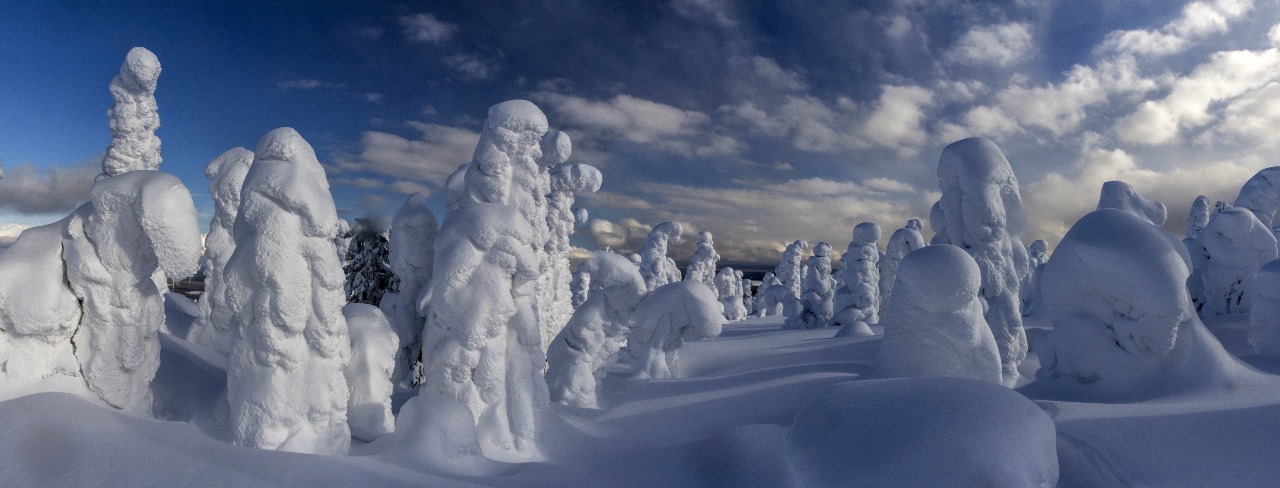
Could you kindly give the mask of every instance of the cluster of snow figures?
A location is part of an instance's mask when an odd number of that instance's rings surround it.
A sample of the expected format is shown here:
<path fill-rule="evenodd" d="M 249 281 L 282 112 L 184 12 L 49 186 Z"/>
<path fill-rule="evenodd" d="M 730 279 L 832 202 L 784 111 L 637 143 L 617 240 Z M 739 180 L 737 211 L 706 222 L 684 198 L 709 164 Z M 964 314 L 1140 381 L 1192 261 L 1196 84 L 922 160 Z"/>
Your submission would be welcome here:
<path fill-rule="evenodd" d="M 977 262 L 982 278 L 981 296 L 986 303 L 984 315 L 999 348 L 1005 385 L 1013 385 L 1019 377 L 1018 367 L 1028 352 L 1027 339 L 1022 325 L 1020 283 L 1028 272 L 1029 260 L 1024 246 L 1017 241 L 1018 232 L 1025 224 L 1018 182 L 1005 156 L 993 142 L 984 138 L 969 138 L 949 144 L 943 149 L 938 168 L 942 196 L 931 215 L 936 234 L 934 242 L 954 244 L 968 252 Z"/>
<path fill-rule="evenodd" d="M 880 256 L 877 245 L 881 235 L 881 229 L 876 223 L 865 222 L 853 226 L 852 238 L 842 259 L 845 264 L 840 281 L 840 288 L 835 292 L 834 310 L 834 325 L 843 326 L 852 326 L 859 322 L 870 324 L 879 322 L 879 264 Z"/>
<path fill-rule="evenodd" d="M 1192 205 L 1187 222 L 1187 232 L 1183 242 L 1191 261 L 1191 275 L 1187 284 L 1199 315 L 1204 317 L 1250 312 L 1254 277 L 1262 265 L 1277 257 L 1277 243 L 1275 231 L 1271 226 L 1280 200 L 1272 179 L 1280 179 L 1280 166 L 1262 170 L 1247 181 L 1241 189 L 1234 208 L 1220 201 L 1210 210 L 1207 197 L 1199 196 Z"/>
<path fill-rule="evenodd" d="M 663 285 L 681 280 L 681 274 L 673 259 L 667 256 L 669 243 L 680 241 L 682 233 L 682 227 L 678 222 L 667 221 L 654 226 L 647 236 L 640 253 L 640 272 L 645 281 L 647 288 L 651 291 Z"/>
<path fill-rule="evenodd" d="M 695 246 L 695 250 L 686 269 L 684 279 L 701 282 L 713 290 L 718 290 L 716 267 L 720 257 L 714 248 L 714 240 L 711 232 L 703 231 L 698 234 L 699 239 Z M 721 296 L 725 296 L 722 291 Z"/>
<path fill-rule="evenodd" d="M 396 278 L 395 285 L 384 294 L 379 306 L 398 336 L 399 349 L 396 354 L 393 382 L 399 385 L 421 362 L 421 334 L 426 322 L 426 309 L 419 309 L 419 298 L 428 286 L 432 275 L 437 223 L 436 217 L 427 206 L 426 197 L 420 193 L 413 193 L 392 219 L 388 253 L 391 269 Z"/>
<path fill-rule="evenodd" d="M 831 246 L 824 242 L 820 242 L 814 246 L 813 254 L 808 261 L 808 266 L 803 278 L 803 287 L 796 306 L 790 306 L 785 309 L 787 313 L 784 328 L 818 328 L 828 326 L 832 318 L 835 296 L 835 280 L 832 276 Z"/>
<path fill-rule="evenodd" d="M 741 271 L 736 271 L 731 267 L 725 267 L 714 275 L 714 290 L 717 294 L 722 307 L 724 316 L 728 320 L 733 321 L 745 319 L 748 313 L 744 303 L 743 290 L 743 280 Z"/>

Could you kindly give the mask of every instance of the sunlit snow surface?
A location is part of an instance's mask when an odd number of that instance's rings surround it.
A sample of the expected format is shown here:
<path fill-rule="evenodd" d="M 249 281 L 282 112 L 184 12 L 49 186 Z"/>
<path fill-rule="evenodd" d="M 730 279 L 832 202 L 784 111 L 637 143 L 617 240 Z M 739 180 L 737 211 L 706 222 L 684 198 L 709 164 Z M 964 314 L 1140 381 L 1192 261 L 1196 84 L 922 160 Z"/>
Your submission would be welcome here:
<path fill-rule="evenodd" d="M 854 380 L 875 360 L 881 336 L 833 338 L 836 328 L 780 331 L 782 317 L 754 318 L 725 325 L 719 338 L 687 343 L 681 351 L 681 378 L 668 380 L 612 380 L 603 387 L 600 410 L 555 406 L 540 451 L 544 459 L 522 464 L 495 464 L 488 477 L 456 476 L 409 462 L 392 448 L 394 434 L 369 444 L 353 440 L 352 457 L 318 456 L 235 447 L 226 442 L 220 356 L 216 351 L 178 339 L 197 310 L 172 293 L 167 298 L 168 331 L 162 332 L 162 365 L 154 384 L 157 412 L 171 421 L 135 417 L 67 393 L 46 393 L 14 398 L 31 390 L 30 385 L 0 384 L 0 416 L 5 442 L 0 442 L 0 479 L 2 486 L 488 486 L 738 486 L 781 487 L 802 486 L 787 458 L 788 431 L 797 412 L 830 386 Z M 1118 405 L 1036 401 L 1056 423 L 1061 486 L 1266 486 L 1279 477 L 1280 429 L 1280 377 L 1256 374 L 1251 380 L 1234 385 L 1229 394 L 1195 395 Z M 1247 316 L 1233 315 L 1210 320 L 1207 325 L 1233 354 L 1247 350 Z M 1026 321 L 1033 344 L 1044 321 L 1034 317 Z M 1247 356 L 1245 361 L 1274 372 L 1280 366 Z M 1024 382 L 1034 377 L 1034 357 L 1022 365 Z M 956 425 L 956 419 L 936 418 L 939 425 Z M 406 398 L 398 391 L 396 407 Z"/>

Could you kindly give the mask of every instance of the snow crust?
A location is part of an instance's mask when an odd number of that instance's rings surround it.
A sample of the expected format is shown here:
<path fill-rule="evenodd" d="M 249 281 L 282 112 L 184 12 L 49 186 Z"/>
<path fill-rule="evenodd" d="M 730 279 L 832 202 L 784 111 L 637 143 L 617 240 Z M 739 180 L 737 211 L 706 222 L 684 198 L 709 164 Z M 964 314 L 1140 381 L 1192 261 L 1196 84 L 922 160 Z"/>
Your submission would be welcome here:
<path fill-rule="evenodd" d="M 1108 181 L 1103 183 L 1097 209 L 1112 208 L 1119 209 L 1133 214 L 1157 226 L 1162 226 L 1167 219 L 1167 209 L 1163 203 L 1144 198 L 1128 183 L 1121 181 Z"/>
<path fill-rule="evenodd" d="M 209 192 L 214 204 L 214 214 L 210 221 L 209 230 L 204 239 L 204 254 L 201 262 L 205 277 L 204 291 L 199 300 L 200 313 L 187 335 L 188 340 L 214 349 L 225 355 L 230 353 L 237 332 L 230 327 L 234 324 L 226 299 L 225 266 L 235 249 L 233 229 L 237 217 L 241 190 L 245 178 L 254 158 L 254 154 L 245 148 L 237 147 L 222 153 L 205 167 L 205 176 L 211 180 Z"/>
<path fill-rule="evenodd" d="M 679 377 L 678 351 L 687 342 L 717 337 L 725 321 L 720 304 L 712 291 L 699 283 L 688 281 L 679 281 L 662 286 L 652 291 L 640 302 L 632 316 L 632 327 L 627 333 L 627 348 L 633 376 L 640 378 L 662 379 Z"/>
<path fill-rule="evenodd" d="M 393 384 L 399 384 L 412 372 L 422 350 L 422 331 L 426 324 L 426 314 L 418 310 L 419 298 L 427 288 L 433 275 L 433 264 L 437 225 L 436 217 L 427 206 L 426 196 L 420 193 L 413 193 L 393 217 L 389 237 L 389 262 L 398 284 L 384 295 L 379 306 L 397 335 L 399 347 L 395 354 L 395 372 L 392 377 Z"/>
<path fill-rule="evenodd" d="M 160 153 L 161 143 L 155 132 L 159 127 L 158 108 L 154 97 L 161 68 L 160 64 L 155 54 L 143 47 L 135 47 L 128 52 L 118 74 L 111 82 L 109 87 L 114 103 L 107 113 L 112 140 L 102 161 L 103 175 L 114 176 L 134 170 L 156 170 L 162 161 Z"/>
<path fill-rule="evenodd" d="M 547 198 L 548 205 L 547 222 L 551 230 L 550 241 L 546 244 L 545 266 L 550 266 L 542 275 L 539 282 L 539 317 L 542 348 L 546 348 L 569 319 L 574 310 L 572 283 L 573 277 L 568 256 L 571 249 L 570 238 L 580 223 L 578 212 L 573 207 L 577 194 L 598 191 L 604 179 L 596 167 L 580 163 L 561 163 L 550 168 L 550 192 Z M 544 138 L 544 146 L 550 144 L 555 147 L 550 156 L 559 161 L 568 157 L 571 145 L 568 136 L 557 132 L 552 138 Z"/>
<path fill-rule="evenodd" d="M 398 335 L 379 308 L 368 304 L 350 303 L 343 307 L 342 312 L 348 326 L 351 348 L 350 360 L 343 371 L 350 391 L 347 408 L 348 424 L 353 437 L 367 441 L 371 441 L 394 430 L 394 419 L 391 400 L 393 389 L 392 377 L 396 364 L 396 353 L 399 348 Z"/>

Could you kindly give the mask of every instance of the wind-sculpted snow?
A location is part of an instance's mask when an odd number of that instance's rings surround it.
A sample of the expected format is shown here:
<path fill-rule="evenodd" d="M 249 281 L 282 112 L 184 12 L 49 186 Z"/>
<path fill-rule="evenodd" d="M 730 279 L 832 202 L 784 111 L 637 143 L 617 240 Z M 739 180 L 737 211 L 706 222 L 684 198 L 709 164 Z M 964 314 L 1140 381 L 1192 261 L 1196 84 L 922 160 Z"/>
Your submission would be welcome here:
<path fill-rule="evenodd" d="M 585 303 L 589 296 L 591 287 L 591 279 L 588 271 L 581 262 L 575 270 L 570 284 L 570 288 L 572 296 L 572 304 L 575 310 L 580 307 Z M 632 266 L 638 272 L 638 267 Z"/>
<path fill-rule="evenodd" d="M 1157 226 L 1162 226 L 1167 219 L 1167 210 L 1163 203 L 1144 198 L 1128 183 L 1121 181 L 1108 181 L 1103 183 L 1097 209 L 1112 208 L 1119 209 L 1133 214 L 1148 221 Z"/>
<path fill-rule="evenodd" d="M 326 176 L 310 145 L 292 128 L 278 128 L 266 134 L 255 149 L 255 158 L 243 184 L 239 214 L 234 229 L 236 248 L 226 266 L 227 300 L 237 321 L 239 334 L 228 363 L 227 382 L 232 439 L 235 444 L 266 449 L 325 454 L 346 454 L 350 440 L 347 415 L 349 392 L 343 368 L 349 360 L 351 343 L 342 309 L 345 304 L 342 269 L 333 247 L 339 224 Z"/>
<path fill-rule="evenodd" d="M 547 347 L 569 319 L 574 310 L 572 283 L 573 276 L 568 256 L 571 249 L 570 238 L 579 222 L 573 206 L 577 194 L 598 191 L 603 181 L 602 175 L 594 166 L 578 163 L 562 163 L 550 168 L 550 193 L 547 199 L 548 203 L 547 221 L 551 231 L 551 239 L 547 246 L 546 260 L 549 267 L 541 276 L 539 284 L 539 317 L 542 347 Z M 554 138 L 556 147 L 553 157 L 568 157 L 570 143 L 567 135 L 559 134 Z"/>
<path fill-rule="evenodd" d="M 802 240 L 796 240 L 787 246 L 783 252 L 779 263 L 775 268 L 774 277 L 779 283 L 776 289 L 768 284 L 764 292 L 764 307 L 774 309 L 767 314 L 777 313 L 785 316 L 798 315 L 802 305 L 800 301 L 803 284 L 803 274 L 802 265 L 803 255 L 809 246 L 807 242 Z"/>
<path fill-rule="evenodd" d="M 76 295 L 64 278 L 66 269 L 63 259 L 63 236 L 74 215 L 61 221 L 24 230 L 17 240 L 0 255 L 0 378 L 16 381 L 38 380 L 57 374 L 79 377 L 80 371 L 71 339 L 81 321 L 82 311 Z"/>
<path fill-rule="evenodd" d="M 1020 286 L 1021 304 L 1021 311 L 1024 317 L 1029 316 L 1035 311 L 1041 310 L 1037 305 L 1040 293 L 1039 276 L 1042 272 L 1044 264 L 1048 261 L 1047 244 L 1044 240 L 1035 240 L 1027 249 L 1030 270 L 1023 280 Z"/>
<path fill-rule="evenodd" d="M 109 126 L 112 138 L 102 162 L 103 174 L 113 176 L 136 170 L 156 170 L 162 161 L 160 153 L 161 142 L 154 132 L 160 127 L 155 94 L 161 67 L 154 53 L 142 47 L 136 47 L 130 50 L 116 77 L 111 82 L 109 87 L 114 103 L 108 112 Z"/>
<path fill-rule="evenodd" d="M 396 361 L 393 383 L 399 384 L 413 369 L 418 362 L 422 347 L 421 333 L 426 324 L 426 314 L 419 312 L 418 299 L 428 286 L 432 277 L 434 252 L 437 229 L 436 217 L 427 206 L 426 197 L 419 193 L 413 193 L 393 218 L 389 242 L 389 259 L 392 271 L 398 280 L 396 288 L 387 291 L 379 305 L 398 337 L 399 348 L 395 355 Z"/>
<path fill-rule="evenodd" d="M 1277 258 L 1277 241 L 1271 229 L 1258 220 L 1254 214 L 1243 208 L 1233 207 L 1214 214 L 1196 241 L 1204 250 L 1205 266 L 1200 274 L 1201 282 L 1199 302 L 1201 306 L 1200 315 L 1205 316 L 1248 312 L 1250 304 L 1250 291 L 1254 276 L 1263 264 Z"/>
<path fill-rule="evenodd" d="M 343 307 L 342 312 L 348 326 L 351 343 L 351 358 L 343 371 L 350 391 L 347 410 L 348 422 L 352 436 L 367 441 L 371 441 L 394 430 L 394 420 L 391 407 L 391 397 L 393 390 L 392 376 L 396 366 L 396 355 L 399 345 L 397 333 L 391 326 L 382 312 L 372 305 L 360 303 L 350 303 Z"/>
<path fill-rule="evenodd" d="M 1230 389 L 1229 375 L 1242 368 L 1208 332 L 1196 314 L 1186 288 L 1189 259 L 1181 244 L 1169 233 L 1130 213 L 1106 208 L 1086 215 L 1069 230 L 1046 265 L 1040 280 L 1044 301 L 1055 328 L 1037 339 L 1034 347 L 1041 366 L 1028 390 L 1034 395 L 1071 401 L 1130 402 L 1207 388 Z"/>
<path fill-rule="evenodd" d="M 989 382 L 960 378 L 907 378 L 887 380 L 847 382 L 826 389 L 798 411 L 786 437 L 786 453 L 790 466 L 805 487 L 950 487 L 973 486 L 1012 488 L 1037 487 L 1050 488 L 1057 485 L 1059 474 L 1055 425 L 1049 416 L 1036 404 L 1017 393 Z"/>
<path fill-rule="evenodd" d="M 1273 359 L 1280 359 L 1280 258 L 1264 264 L 1257 272 L 1250 290 L 1251 306 L 1249 311 L 1250 323 L 1247 337 L 1250 344 L 1259 355 Z"/>
<path fill-rule="evenodd" d="M 681 275 L 674 261 L 667 256 L 669 243 L 681 240 L 682 227 L 678 222 L 667 221 L 659 224 L 652 229 L 647 236 L 640 253 L 641 258 L 640 271 L 646 285 L 650 291 L 669 283 L 681 280 Z"/>
<path fill-rule="evenodd" d="M 1235 201 L 1233 206 L 1248 209 L 1269 229 L 1273 226 L 1277 210 L 1280 210 L 1280 166 L 1262 169 L 1248 180 L 1242 187 Z"/>
<path fill-rule="evenodd" d="M 999 346 L 1006 385 L 1014 385 L 1019 375 L 1017 367 L 1026 356 L 1027 342 L 1021 319 L 1020 302 L 1020 282 L 1029 271 L 1026 250 L 1017 239 L 1018 233 L 1026 224 L 1018 182 L 1005 156 L 993 142 L 984 138 L 970 138 L 952 143 L 943 149 L 938 168 L 938 173 L 942 196 L 932 220 L 945 222 L 940 228 L 935 223 L 935 230 L 945 229 L 948 243 L 961 247 L 974 257 L 982 274 L 982 297 L 986 302 L 985 317 Z"/>
<path fill-rule="evenodd" d="M 608 366 L 624 343 L 631 324 L 631 317 L 647 290 L 637 268 L 624 257 L 610 251 L 598 251 L 580 265 L 580 272 L 587 276 L 594 289 L 551 343 L 548 349 L 546 379 L 549 386 L 551 401 L 573 406 L 593 408 L 597 406 L 596 390 Z"/>
<path fill-rule="evenodd" d="M 717 337 L 725 321 L 720 304 L 712 291 L 699 283 L 688 281 L 681 281 L 662 286 L 652 291 L 640 302 L 632 316 L 632 326 L 627 335 L 627 361 L 631 366 L 633 375 L 639 378 L 654 379 L 674 378 L 679 376 L 678 352 L 685 342 Z"/>
<path fill-rule="evenodd" d="M 715 290 L 722 307 L 725 318 L 730 321 L 746 319 L 747 312 L 743 302 L 740 272 L 735 271 L 732 267 L 725 267 L 715 274 L 714 279 Z"/>
<path fill-rule="evenodd" d="M 238 213 L 241 189 L 246 175 L 254 158 L 254 153 L 244 148 L 237 147 L 227 151 L 210 162 L 205 169 L 205 174 L 211 181 L 209 192 L 214 204 L 214 213 L 209 225 L 209 232 L 205 235 L 202 267 L 205 276 L 204 291 L 199 300 L 200 314 L 188 332 L 187 340 L 215 349 L 224 354 L 230 354 L 236 332 L 232 327 L 234 323 L 230 308 L 226 304 L 226 287 L 224 269 L 235 248 L 233 229 Z"/>
<path fill-rule="evenodd" d="M 762 317 L 781 314 L 782 298 L 789 291 L 775 276 L 774 272 L 766 272 L 759 287 L 758 288 L 754 298 L 754 312 L 757 316 Z"/>
<path fill-rule="evenodd" d="M 1195 239 L 1199 234 L 1208 224 L 1210 217 L 1210 209 L 1208 199 L 1205 195 L 1199 195 L 1194 201 L 1190 209 L 1187 221 L 1186 239 Z"/>
<path fill-rule="evenodd" d="M 925 242 L 919 230 L 913 227 L 912 221 L 919 225 L 919 220 L 913 218 L 906 226 L 895 231 L 890 237 L 886 245 L 886 250 L 878 265 L 878 289 L 879 293 L 878 308 L 887 308 L 891 296 L 895 278 L 899 264 L 904 257 L 912 252 L 925 246 Z"/>
<path fill-rule="evenodd" d="M 804 277 L 804 286 L 800 295 L 799 306 L 786 309 L 788 313 L 784 327 L 793 329 L 826 327 L 830 324 L 834 311 L 834 300 L 836 295 L 835 280 L 832 276 L 831 256 L 832 252 L 831 246 L 824 242 L 818 242 L 813 249 L 813 253 L 808 262 L 808 271 Z"/>
<path fill-rule="evenodd" d="M 714 240 L 711 232 L 703 231 L 698 234 L 699 239 L 695 246 L 695 250 L 686 269 L 684 279 L 701 282 L 713 290 L 717 290 L 716 271 L 720 255 L 714 250 Z"/>
<path fill-rule="evenodd" d="M 860 322 L 870 324 L 879 322 L 880 279 L 878 265 L 880 258 L 877 243 L 881 236 L 880 226 L 871 222 L 856 224 L 852 232 L 852 239 L 842 259 L 845 263 L 840 289 L 835 292 L 834 307 L 834 325 L 845 326 Z"/>
<path fill-rule="evenodd" d="M 981 283 L 980 271 L 972 258 L 961 249 L 950 245 L 937 245 L 922 248 L 907 255 L 898 270 L 895 298 L 883 315 L 884 339 L 872 368 L 859 378 L 882 378 L 928 376 L 949 376 L 979 379 L 999 384 L 1002 380 L 999 353 L 995 340 L 983 316 L 983 307 L 978 295 Z"/>

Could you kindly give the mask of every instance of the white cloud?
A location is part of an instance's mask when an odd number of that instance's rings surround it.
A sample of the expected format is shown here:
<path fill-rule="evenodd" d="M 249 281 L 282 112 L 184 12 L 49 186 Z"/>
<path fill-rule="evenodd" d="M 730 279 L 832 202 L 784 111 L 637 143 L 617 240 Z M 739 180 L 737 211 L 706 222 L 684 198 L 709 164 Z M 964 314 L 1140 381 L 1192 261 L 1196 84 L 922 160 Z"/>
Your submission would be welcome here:
<path fill-rule="evenodd" d="M 16 223 L 4 223 L 0 225 L 0 249 L 6 248 L 12 245 L 23 231 L 31 227 L 30 226 Z"/>
<path fill-rule="evenodd" d="M 731 63 L 739 64 L 748 66 L 752 74 L 773 88 L 786 91 L 806 91 L 808 87 L 800 73 L 782 68 L 774 59 L 761 56 L 754 56 L 749 59 L 741 57 L 731 59 Z"/>
<path fill-rule="evenodd" d="M 975 27 L 959 38 L 945 54 L 946 59 L 956 63 L 979 65 L 1008 66 L 1023 60 L 1033 54 L 1035 49 L 1029 23 L 1008 23 Z"/>
<path fill-rule="evenodd" d="M 779 106 L 770 113 L 750 101 L 722 108 L 721 112 L 734 121 L 745 125 L 753 132 L 779 138 L 787 138 L 796 149 L 832 154 L 872 148 L 887 148 L 904 155 L 915 154 L 928 139 L 925 124 L 929 109 L 936 105 L 937 97 L 930 89 L 910 85 L 883 85 L 878 100 L 866 105 L 860 105 L 848 97 L 838 96 L 832 105 L 812 96 L 786 95 Z"/>
<path fill-rule="evenodd" d="M 668 105 L 627 95 L 618 95 L 608 100 L 591 100 L 580 97 L 550 92 L 536 92 L 532 98 L 546 104 L 565 127 L 576 129 L 590 137 L 614 138 L 641 144 L 649 144 L 658 149 L 685 155 L 707 156 L 737 154 L 745 148 L 744 144 L 731 136 L 715 132 L 709 116 L 700 112 L 684 110 Z"/>
<path fill-rule="evenodd" d="M 4 178 L 0 180 L 0 209 L 6 209 L 25 214 L 55 214 L 69 212 L 90 199 L 90 190 L 96 178 L 101 172 L 101 155 L 84 161 L 77 166 L 40 168 L 32 164 L 24 164 L 4 169 Z"/>
<path fill-rule="evenodd" d="M 407 124 L 419 132 L 418 138 L 410 139 L 394 134 L 378 131 L 367 131 L 362 134 L 359 155 L 342 155 L 335 158 L 337 168 L 343 172 L 367 172 L 413 182 L 432 184 L 438 186 L 461 164 L 469 162 L 479 139 L 479 133 L 461 128 L 412 121 Z"/>
<path fill-rule="evenodd" d="M 455 25 L 441 21 L 430 13 L 421 13 L 413 15 L 404 16 L 399 19 L 407 39 L 416 42 L 437 44 L 447 41 L 453 37 L 459 28 Z"/>
<path fill-rule="evenodd" d="M 1147 57 L 1159 57 L 1181 52 L 1193 42 L 1210 36 L 1226 32 L 1231 21 L 1236 20 L 1252 9 L 1252 0 L 1218 0 L 1214 1 L 1197 1 L 1186 4 L 1178 18 L 1156 30 L 1128 30 L 1111 32 L 1099 47 L 1100 51 Z"/>
<path fill-rule="evenodd" d="M 907 155 L 914 154 L 928 139 L 924 124 L 926 117 L 926 110 L 934 104 L 935 96 L 930 90 L 916 86 L 885 86 L 881 95 L 870 117 L 860 125 L 858 131 L 861 137 L 863 147 L 875 146 L 895 149 Z"/>
<path fill-rule="evenodd" d="M 285 91 L 296 90 L 334 89 L 345 88 L 344 84 L 329 82 L 315 79 L 305 78 L 303 79 L 296 79 L 279 81 L 276 85 L 280 89 Z"/>
<path fill-rule="evenodd" d="M 481 58 L 472 54 L 458 53 L 444 58 L 444 63 L 459 74 L 463 80 L 469 81 L 486 80 L 492 79 L 500 71 L 500 67 L 496 61 Z"/>
<path fill-rule="evenodd" d="M 731 11 L 730 3 L 726 0 L 676 0 L 671 3 L 678 14 L 687 18 L 698 20 L 705 19 L 716 25 L 723 27 L 731 27 L 737 24 Z"/>

